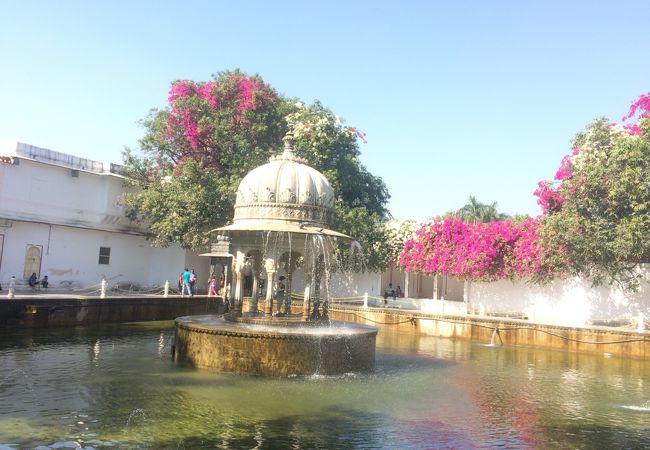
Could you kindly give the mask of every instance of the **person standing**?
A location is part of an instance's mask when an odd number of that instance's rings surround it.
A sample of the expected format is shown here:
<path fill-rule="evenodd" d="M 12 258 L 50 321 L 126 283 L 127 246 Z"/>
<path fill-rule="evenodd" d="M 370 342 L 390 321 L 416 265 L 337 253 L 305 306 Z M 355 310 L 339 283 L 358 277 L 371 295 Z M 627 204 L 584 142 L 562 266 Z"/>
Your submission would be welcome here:
<path fill-rule="evenodd" d="M 195 287 L 197 279 L 194 269 L 193 268 L 190 272 L 190 277 L 189 281 L 190 283 L 191 293 L 194 293 L 195 291 Z"/>
<path fill-rule="evenodd" d="M 219 287 L 218 291 L 219 295 L 225 296 L 225 277 L 224 273 L 221 273 L 219 281 Z"/>
<path fill-rule="evenodd" d="M 285 291 L 286 287 L 284 281 L 286 279 L 284 276 L 280 276 L 278 280 L 277 287 L 275 295 L 276 303 L 276 315 L 282 314 L 282 307 L 284 304 L 284 309 L 286 312 L 286 306 L 285 304 L 286 300 L 285 296 L 286 292 Z"/>
<path fill-rule="evenodd" d="M 210 297 L 217 296 L 217 280 L 215 275 L 213 274 L 210 278 L 208 285 L 208 296 Z"/>
<path fill-rule="evenodd" d="M 181 293 L 181 297 L 184 297 L 186 290 L 187 290 L 189 297 L 192 297 L 193 293 L 192 292 L 191 285 L 190 281 L 191 273 L 186 267 L 185 270 L 182 275 L 183 284 Z"/>

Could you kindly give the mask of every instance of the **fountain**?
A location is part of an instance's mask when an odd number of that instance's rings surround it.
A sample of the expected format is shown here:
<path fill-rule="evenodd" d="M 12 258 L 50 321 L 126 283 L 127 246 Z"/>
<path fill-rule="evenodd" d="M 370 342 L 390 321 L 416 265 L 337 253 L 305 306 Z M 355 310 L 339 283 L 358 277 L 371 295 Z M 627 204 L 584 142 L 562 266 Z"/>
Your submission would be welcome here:
<path fill-rule="evenodd" d="M 249 172 L 242 180 L 237 191 L 233 224 L 211 231 L 216 237 L 211 245 L 211 251 L 202 255 L 210 257 L 213 270 L 219 271 L 224 284 L 227 313 L 223 315 L 187 316 L 176 319 L 175 339 L 172 354 L 175 361 L 219 371 L 278 376 L 324 374 L 337 374 L 370 370 L 374 369 L 376 328 L 358 324 L 333 321 L 329 318 L 329 283 L 339 243 L 353 243 L 352 238 L 331 229 L 334 216 L 334 191 L 325 177 L 293 153 L 291 136 L 287 136 L 283 153 Z M 301 274 L 305 285 L 299 312 L 293 312 L 292 286 Z M 259 298 L 264 289 L 264 300 Z"/>

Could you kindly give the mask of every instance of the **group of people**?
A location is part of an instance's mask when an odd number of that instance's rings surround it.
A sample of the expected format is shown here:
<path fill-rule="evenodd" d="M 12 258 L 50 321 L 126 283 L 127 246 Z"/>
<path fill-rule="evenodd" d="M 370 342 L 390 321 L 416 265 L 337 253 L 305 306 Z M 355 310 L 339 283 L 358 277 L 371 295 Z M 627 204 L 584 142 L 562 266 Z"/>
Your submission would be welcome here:
<path fill-rule="evenodd" d="M 194 269 L 188 270 L 190 269 L 185 268 L 184 272 L 181 273 L 178 280 L 178 289 L 181 294 L 183 298 L 187 292 L 188 297 L 192 297 L 196 291 L 195 287 L 197 280 L 197 276 Z M 223 276 L 217 278 L 216 274 L 211 274 L 208 280 L 207 289 L 208 296 L 217 296 L 219 292 L 224 286 Z"/>
<path fill-rule="evenodd" d="M 40 281 L 35 272 L 33 272 L 28 279 L 28 284 L 34 291 L 38 287 L 49 288 L 49 280 L 46 274 Z M 9 288 L 10 294 L 13 294 L 13 290 L 15 289 L 16 283 L 16 279 L 13 275 L 9 283 Z M 0 283 L 0 291 L 2 291 L 2 286 Z"/>
<path fill-rule="evenodd" d="M 387 287 L 384 291 L 383 299 L 384 297 L 384 302 L 386 305 L 388 297 L 392 297 L 394 301 L 395 299 L 399 297 L 403 297 L 405 295 L 404 294 L 400 286 L 398 285 L 396 289 L 394 288 L 393 287 L 392 283 L 389 283 L 388 288 Z"/>
<path fill-rule="evenodd" d="M 37 280 L 39 279 L 34 271 L 29 278 L 28 281 L 29 286 L 34 290 L 40 285 L 40 286 L 44 288 L 48 288 L 49 284 L 48 276 L 46 274 L 41 280 Z"/>
<path fill-rule="evenodd" d="M 185 297 L 186 293 L 190 298 L 196 293 L 195 289 L 197 278 L 195 270 L 186 268 L 179 276 L 178 283 L 178 289 L 181 294 L 181 297 Z M 276 315 L 287 310 L 287 301 L 285 280 L 286 276 L 280 276 L 275 290 L 276 310 Z M 222 273 L 220 277 L 213 273 L 208 277 L 207 291 L 207 295 L 211 297 L 223 294 L 224 282 L 224 277 Z"/>
<path fill-rule="evenodd" d="M 181 294 L 181 297 L 184 297 L 186 292 L 190 298 L 194 295 L 197 278 L 195 271 L 192 268 L 191 272 L 188 268 L 184 268 L 186 269 L 180 274 L 178 281 L 178 288 Z"/>
<path fill-rule="evenodd" d="M 217 296 L 221 290 L 224 286 L 224 281 L 223 276 L 218 279 L 214 273 L 209 277 L 207 293 L 209 297 Z"/>

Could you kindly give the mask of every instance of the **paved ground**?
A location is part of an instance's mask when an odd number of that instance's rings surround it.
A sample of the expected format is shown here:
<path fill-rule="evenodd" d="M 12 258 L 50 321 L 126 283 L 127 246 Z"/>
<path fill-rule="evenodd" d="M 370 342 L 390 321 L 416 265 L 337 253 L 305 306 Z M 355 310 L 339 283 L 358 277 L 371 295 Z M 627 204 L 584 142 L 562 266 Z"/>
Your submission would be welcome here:
<path fill-rule="evenodd" d="M 99 290 L 69 290 L 58 288 L 37 289 L 35 290 L 28 288 L 22 287 L 16 289 L 14 296 L 15 299 L 45 299 L 50 298 L 54 299 L 69 298 L 81 299 L 88 298 L 99 298 L 100 294 Z M 381 298 L 376 298 L 372 297 L 368 299 L 368 307 L 407 310 L 420 310 L 422 299 L 411 299 L 399 298 L 394 301 L 391 297 L 385 301 Z M 145 292 L 131 291 L 118 291 L 120 292 L 108 291 L 106 297 L 140 297 L 163 298 L 162 294 L 154 294 Z M 8 298 L 8 290 L 3 288 L 0 292 L 0 301 Z M 352 302 L 357 305 L 364 300 L 360 297 Z M 174 292 L 170 292 L 168 297 L 180 297 Z M 333 303 L 337 303 L 334 298 Z"/>
<path fill-rule="evenodd" d="M 97 290 L 69 290 L 57 288 L 52 288 L 32 290 L 28 288 L 20 288 L 15 290 L 14 299 L 35 299 L 58 298 L 99 298 L 101 293 Z M 108 297 L 142 297 L 163 298 L 162 294 L 158 295 L 144 292 L 132 291 L 122 291 L 116 292 L 110 291 L 105 295 Z M 8 298 L 8 289 L 3 288 L 0 292 L 0 301 Z M 171 291 L 169 297 L 180 296 Z"/>

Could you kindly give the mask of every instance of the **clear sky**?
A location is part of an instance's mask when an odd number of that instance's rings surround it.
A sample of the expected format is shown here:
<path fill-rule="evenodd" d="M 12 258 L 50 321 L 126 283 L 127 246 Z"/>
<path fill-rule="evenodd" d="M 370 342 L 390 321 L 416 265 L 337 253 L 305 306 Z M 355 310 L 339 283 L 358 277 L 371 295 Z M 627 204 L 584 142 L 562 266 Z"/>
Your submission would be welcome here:
<path fill-rule="evenodd" d="M 318 99 L 352 125 L 366 132 L 368 144 L 361 144 L 362 162 L 385 181 L 391 194 L 390 210 L 395 217 L 421 220 L 461 207 L 472 194 L 485 203 L 498 202 L 500 211 L 538 215 L 534 191 L 538 180 L 552 178 L 575 133 L 599 115 L 618 121 L 639 94 L 650 91 L 650 1 L 430 1 L 139 1 L 64 1 L 0 0 L 0 141 L 15 140 L 100 161 L 120 162 L 124 146 L 135 148 L 144 131 L 137 123 L 152 108 L 165 106 L 170 83 L 177 79 L 207 80 L 217 71 L 239 68 L 248 73 L 258 73 L 280 93 L 309 102 Z"/>

